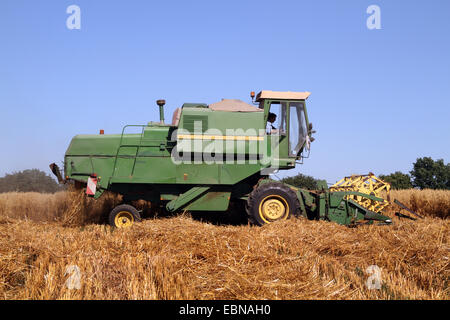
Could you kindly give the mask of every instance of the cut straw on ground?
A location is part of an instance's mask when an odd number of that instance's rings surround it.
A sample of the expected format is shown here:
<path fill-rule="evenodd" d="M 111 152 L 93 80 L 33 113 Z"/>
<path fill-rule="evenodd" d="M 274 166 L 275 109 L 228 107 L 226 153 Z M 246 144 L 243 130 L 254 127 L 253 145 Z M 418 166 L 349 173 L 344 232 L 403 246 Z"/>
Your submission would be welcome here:
<path fill-rule="evenodd" d="M 448 219 L 448 193 L 428 191 L 419 201 L 417 192 L 412 190 L 395 196 L 408 206 L 417 205 L 414 209 L 426 217 L 415 221 L 395 218 L 392 226 L 365 226 L 350 228 L 329 222 L 293 219 L 262 227 L 243 225 L 217 225 L 196 220 L 187 215 L 147 219 L 127 230 L 118 230 L 98 223 L 98 217 L 121 200 L 112 195 L 97 202 L 81 197 L 79 193 L 47 195 L 31 194 L 0 194 L 0 298 L 5 299 L 445 299 L 449 299 L 449 262 L 450 254 L 448 242 L 449 226 Z M 371 279 L 370 265 L 380 269 L 380 279 L 370 283 L 379 285 L 378 289 L 371 289 L 367 282 Z M 70 280 L 78 277 L 80 288 L 70 289 Z"/>

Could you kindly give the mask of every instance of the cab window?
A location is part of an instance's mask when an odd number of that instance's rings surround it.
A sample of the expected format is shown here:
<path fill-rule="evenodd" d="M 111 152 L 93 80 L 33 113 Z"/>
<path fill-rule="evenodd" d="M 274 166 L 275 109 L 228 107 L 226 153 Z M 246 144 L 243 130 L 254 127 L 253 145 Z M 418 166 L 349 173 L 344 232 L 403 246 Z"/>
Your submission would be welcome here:
<path fill-rule="evenodd" d="M 289 136 L 289 156 L 298 156 L 298 154 L 303 147 L 306 141 L 307 137 L 307 127 L 305 115 L 304 102 L 290 102 L 290 112 L 289 119 L 290 117 Z"/>
<path fill-rule="evenodd" d="M 287 123 L 287 102 L 272 102 L 270 106 L 270 110 L 267 122 L 266 130 L 268 134 L 286 135 Z"/>

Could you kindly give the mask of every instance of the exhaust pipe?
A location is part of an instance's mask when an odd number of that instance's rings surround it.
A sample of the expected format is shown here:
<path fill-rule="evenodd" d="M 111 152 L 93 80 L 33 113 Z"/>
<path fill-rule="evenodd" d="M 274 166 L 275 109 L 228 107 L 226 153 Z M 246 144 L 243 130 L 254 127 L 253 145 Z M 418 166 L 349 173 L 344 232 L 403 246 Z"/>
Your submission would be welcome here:
<path fill-rule="evenodd" d="M 164 106 L 166 102 L 164 101 L 166 100 L 157 100 L 157 102 L 156 102 L 159 107 L 160 115 L 160 123 L 163 124 L 164 124 Z"/>

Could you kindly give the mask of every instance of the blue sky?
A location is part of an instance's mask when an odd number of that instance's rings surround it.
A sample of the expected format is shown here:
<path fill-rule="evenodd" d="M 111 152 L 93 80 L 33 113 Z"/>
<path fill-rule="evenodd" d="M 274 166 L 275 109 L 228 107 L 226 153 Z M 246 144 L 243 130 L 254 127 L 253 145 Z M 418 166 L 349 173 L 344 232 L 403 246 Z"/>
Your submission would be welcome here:
<path fill-rule="evenodd" d="M 166 98 L 166 118 L 170 119 L 175 108 L 186 102 L 216 102 L 223 98 L 234 98 L 249 101 L 250 90 L 312 91 L 308 104 L 309 117 L 317 131 L 310 158 L 289 174 L 300 172 L 333 182 L 351 173 L 390 173 L 398 170 L 408 172 L 416 158 L 426 156 L 449 161 L 450 41 L 450 1 L 383 1 L 379 0 L 313 1 L 122 1 L 78 0 L 36 1 L 2 0 L 0 6 L 0 174 L 36 167 L 49 173 L 48 163 L 61 161 L 72 137 L 77 134 L 97 133 L 101 128 L 107 133 L 119 133 L 125 124 L 143 124 L 160 118 L 155 100 Z M 67 7 L 73 4 L 81 7 L 81 30 L 70 30 L 66 27 Z M 368 30 L 366 8 L 373 3 L 381 8 L 381 30 Z"/>

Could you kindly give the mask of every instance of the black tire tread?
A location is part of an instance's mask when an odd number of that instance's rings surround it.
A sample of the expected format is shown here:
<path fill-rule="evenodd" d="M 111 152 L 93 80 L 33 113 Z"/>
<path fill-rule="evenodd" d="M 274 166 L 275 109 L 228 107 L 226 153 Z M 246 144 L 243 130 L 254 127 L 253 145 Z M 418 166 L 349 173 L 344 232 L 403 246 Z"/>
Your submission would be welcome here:
<path fill-rule="evenodd" d="M 119 212 L 126 211 L 130 212 L 133 215 L 136 222 L 141 222 L 142 220 L 139 211 L 134 207 L 128 204 L 122 204 L 117 206 L 110 212 L 109 216 L 108 221 L 111 226 L 115 227 L 115 222 L 114 224 L 115 217 Z"/>
<path fill-rule="evenodd" d="M 259 185 L 255 186 L 253 190 L 249 195 L 246 205 L 246 210 L 249 222 L 254 225 L 260 225 L 255 218 L 253 214 L 253 208 L 257 207 L 259 204 L 257 203 L 259 198 L 261 194 L 270 190 L 276 190 L 284 192 L 290 199 L 294 204 L 294 209 L 290 215 L 296 217 L 300 215 L 300 203 L 295 192 L 290 188 L 284 184 L 279 182 L 273 181 L 275 182 L 269 182 Z"/>

